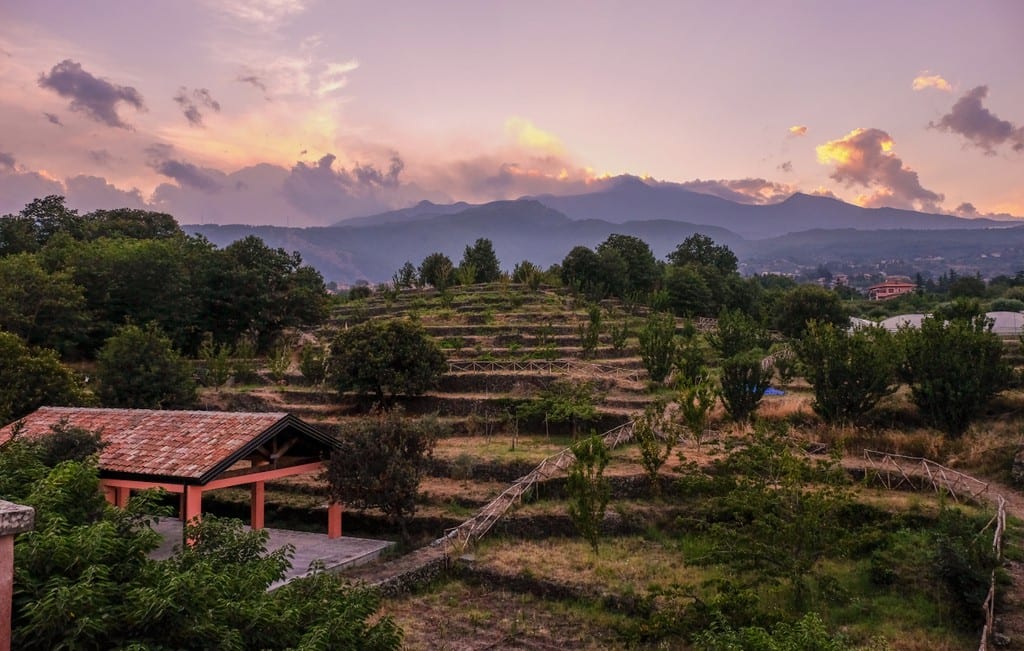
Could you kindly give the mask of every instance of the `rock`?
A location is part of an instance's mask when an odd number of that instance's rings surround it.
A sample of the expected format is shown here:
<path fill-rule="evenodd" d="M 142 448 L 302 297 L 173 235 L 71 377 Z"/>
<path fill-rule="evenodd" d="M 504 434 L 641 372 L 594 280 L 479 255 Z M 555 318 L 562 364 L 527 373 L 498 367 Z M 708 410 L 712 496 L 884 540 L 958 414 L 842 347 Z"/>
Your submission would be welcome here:
<path fill-rule="evenodd" d="M 992 638 L 993 645 L 997 647 L 1009 647 L 1012 641 L 1010 637 L 1004 634 L 1000 633 L 993 633 Z"/>

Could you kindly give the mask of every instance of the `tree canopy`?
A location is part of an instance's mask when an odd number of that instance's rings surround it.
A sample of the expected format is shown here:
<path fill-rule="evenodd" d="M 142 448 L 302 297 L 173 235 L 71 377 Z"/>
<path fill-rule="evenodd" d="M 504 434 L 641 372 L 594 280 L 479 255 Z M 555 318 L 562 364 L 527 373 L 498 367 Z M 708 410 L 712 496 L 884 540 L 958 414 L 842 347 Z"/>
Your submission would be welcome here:
<path fill-rule="evenodd" d="M 196 389 L 190 366 L 174 349 L 170 339 L 153 322 L 144 328 L 127 324 L 105 343 L 98 356 L 99 395 L 104 406 L 120 408 L 141 408 L 146 409 L 179 408 L 191 406 L 196 399 Z"/>
<path fill-rule="evenodd" d="M 369 321 L 339 332 L 332 343 L 328 371 L 331 383 L 340 391 L 353 390 L 374 395 L 381 404 L 399 395 L 418 395 L 437 385 L 440 376 L 447 371 L 446 358 L 436 342 L 417 324 L 404 320 Z"/>

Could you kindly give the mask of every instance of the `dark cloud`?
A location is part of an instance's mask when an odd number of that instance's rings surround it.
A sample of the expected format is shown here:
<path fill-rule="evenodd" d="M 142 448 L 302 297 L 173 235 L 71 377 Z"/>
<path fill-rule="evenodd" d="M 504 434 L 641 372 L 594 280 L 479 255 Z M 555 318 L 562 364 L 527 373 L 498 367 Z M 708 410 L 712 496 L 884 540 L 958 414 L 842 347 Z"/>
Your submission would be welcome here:
<path fill-rule="evenodd" d="M 35 198 L 64 193 L 64 188 L 61 183 L 45 177 L 36 172 L 18 172 L 12 169 L 10 173 L 0 173 L 0 215 L 16 213 Z"/>
<path fill-rule="evenodd" d="M 268 90 L 267 84 L 265 82 L 262 78 L 254 74 L 244 74 L 238 76 L 235 80 L 241 83 L 248 84 L 260 90 L 264 94 L 264 98 L 269 101 Z"/>
<path fill-rule="evenodd" d="M 392 156 L 386 171 L 369 164 L 356 164 L 350 170 L 343 168 L 335 169 L 336 155 L 327 154 L 314 163 L 299 162 L 293 167 L 284 183 L 285 196 L 291 204 L 308 215 L 322 219 L 337 219 L 344 215 L 367 214 L 387 208 L 400 184 L 400 176 L 404 168 L 404 161 L 396 154 Z"/>
<path fill-rule="evenodd" d="M 201 108 L 220 112 L 221 108 L 220 103 L 213 99 L 208 90 L 204 88 L 194 90 L 190 92 L 187 87 L 182 86 L 173 99 L 183 109 L 183 114 L 192 126 L 203 127 L 203 116 Z"/>
<path fill-rule="evenodd" d="M 113 159 L 113 157 L 111 153 L 105 149 L 100 149 L 98 150 L 89 150 L 87 153 L 90 159 L 96 164 L 102 166 L 108 166 Z"/>
<path fill-rule="evenodd" d="M 146 110 L 142 95 L 132 87 L 115 85 L 104 79 L 96 77 L 84 70 L 79 63 L 66 59 L 53 67 L 48 74 L 41 74 L 38 81 L 38 86 L 55 91 L 59 96 L 71 99 L 70 109 L 85 113 L 88 117 L 112 127 L 131 129 L 130 125 L 122 121 L 117 112 L 118 104 L 124 103 L 138 110 Z"/>
<path fill-rule="evenodd" d="M 969 202 L 962 202 L 954 211 L 956 215 L 967 217 L 974 217 L 978 216 L 978 212 L 975 206 Z"/>
<path fill-rule="evenodd" d="M 760 178 L 747 178 L 743 179 L 702 180 L 700 179 L 676 184 L 691 191 L 712 195 L 735 202 L 747 204 L 766 204 L 775 203 L 789 197 L 795 192 L 795 188 L 786 184 L 768 181 Z"/>
<path fill-rule="evenodd" d="M 937 122 L 930 123 L 930 127 L 959 134 L 989 155 L 994 155 L 996 148 L 1006 143 L 1016 152 L 1024 151 L 1024 127 L 1019 127 L 1008 121 L 1000 119 L 981 104 L 988 95 L 988 87 L 983 85 L 970 90 L 956 102 L 949 113 L 945 115 Z"/>
<path fill-rule="evenodd" d="M 209 194 L 219 192 L 223 186 L 218 177 L 223 177 L 224 173 L 214 170 L 201 168 L 193 164 L 172 158 L 174 151 L 173 146 L 159 143 L 149 146 L 145 150 L 149 157 L 147 165 L 158 173 L 174 180 L 182 187 L 197 190 Z"/>
<path fill-rule="evenodd" d="M 928 190 L 921 185 L 917 172 L 905 165 L 901 159 L 892 152 L 894 142 L 887 132 L 874 128 L 868 129 L 858 128 L 840 139 L 830 141 L 816 148 L 819 163 L 835 166 L 830 178 L 850 186 L 857 185 L 874 190 L 873 194 L 860 197 L 857 202 L 866 207 L 880 207 L 917 208 L 921 210 L 935 212 L 939 211 L 938 205 L 945 197 L 941 194 Z"/>
<path fill-rule="evenodd" d="M 791 161 L 786 161 L 777 166 L 777 169 L 788 173 L 793 171 L 793 166 Z"/>
<path fill-rule="evenodd" d="M 104 178 L 88 175 L 80 175 L 65 180 L 65 195 L 68 200 L 68 204 L 83 212 L 99 209 L 125 208 L 144 209 L 148 207 L 139 190 L 134 188 L 129 191 L 122 190 L 111 184 Z"/>
<path fill-rule="evenodd" d="M 55 125 L 60 126 L 64 126 L 58 115 L 51 113 L 47 112 L 43 112 L 43 114 L 49 122 Z"/>
<path fill-rule="evenodd" d="M 12 154 L 4 152 L 0 152 L 0 170 L 14 171 L 15 167 L 16 160 Z"/>

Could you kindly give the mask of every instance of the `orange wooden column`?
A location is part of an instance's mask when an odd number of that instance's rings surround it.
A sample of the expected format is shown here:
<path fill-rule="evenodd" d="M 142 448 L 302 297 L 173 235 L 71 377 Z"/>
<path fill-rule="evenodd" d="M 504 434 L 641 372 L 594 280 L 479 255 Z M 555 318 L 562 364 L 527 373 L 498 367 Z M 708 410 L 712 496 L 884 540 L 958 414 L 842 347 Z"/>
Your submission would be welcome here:
<path fill-rule="evenodd" d="M 130 499 L 131 491 L 128 487 L 114 487 L 115 495 L 115 505 L 120 508 L 126 508 Z"/>
<path fill-rule="evenodd" d="M 328 505 L 327 513 L 328 515 L 328 538 L 331 539 L 342 537 L 342 507 L 340 503 L 331 501 Z"/>
<path fill-rule="evenodd" d="M 250 510 L 251 514 L 250 523 L 251 529 L 263 529 L 265 525 L 264 523 L 265 507 L 265 481 L 256 481 L 251 486 Z"/>
<path fill-rule="evenodd" d="M 188 485 L 185 487 L 184 498 L 185 506 L 183 518 L 183 522 L 187 523 L 196 518 L 200 518 L 202 513 L 202 496 L 203 488 L 195 485 Z"/>
<path fill-rule="evenodd" d="M 0 500 L 0 651 L 11 651 L 11 632 L 14 565 L 14 539 L 17 534 L 32 530 L 34 526 L 34 509 Z"/>

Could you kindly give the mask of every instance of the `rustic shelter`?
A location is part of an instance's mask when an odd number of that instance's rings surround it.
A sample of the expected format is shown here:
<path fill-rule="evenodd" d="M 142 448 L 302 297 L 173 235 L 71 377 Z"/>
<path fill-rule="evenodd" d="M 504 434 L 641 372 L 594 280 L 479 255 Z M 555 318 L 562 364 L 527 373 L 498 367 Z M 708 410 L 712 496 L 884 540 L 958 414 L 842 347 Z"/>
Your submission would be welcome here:
<path fill-rule="evenodd" d="M 265 482 L 291 476 L 320 470 L 337 444 L 335 439 L 288 413 L 256 413 L 43 407 L 20 420 L 0 429 L 0 443 L 7 441 L 15 431 L 29 439 L 45 435 L 61 423 L 98 432 L 105 445 L 99 456 L 100 481 L 109 502 L 118 506 L 126 505 L 132 491 L 159 488 L 180 495 L 180 517 L 186 522 L 201 515 L 203 492 L 235 486 L 250 486 L 251 528 L 264 528 Z M 327 507 L 329 538 L 341 537 L 341 504 L 332 502 Z"/>

